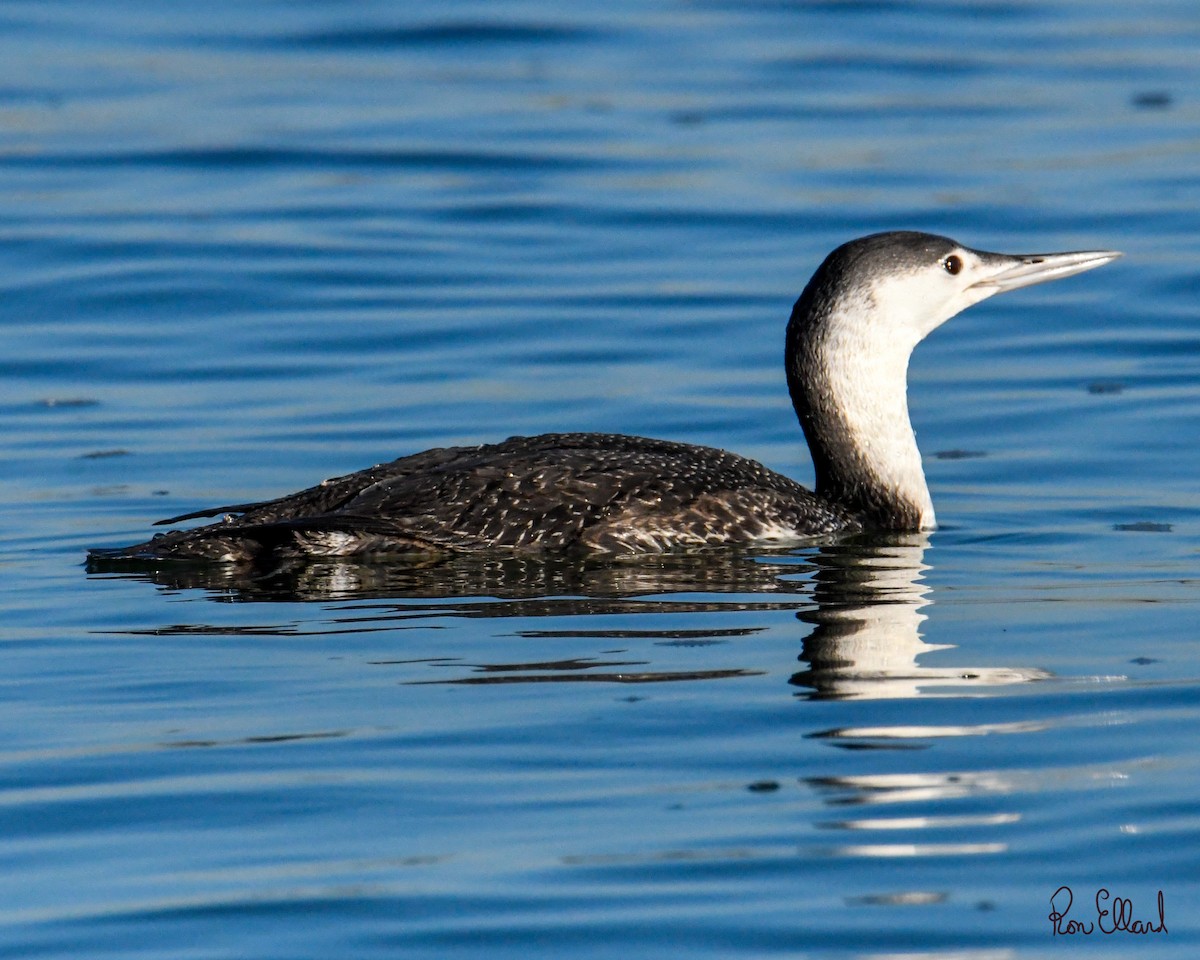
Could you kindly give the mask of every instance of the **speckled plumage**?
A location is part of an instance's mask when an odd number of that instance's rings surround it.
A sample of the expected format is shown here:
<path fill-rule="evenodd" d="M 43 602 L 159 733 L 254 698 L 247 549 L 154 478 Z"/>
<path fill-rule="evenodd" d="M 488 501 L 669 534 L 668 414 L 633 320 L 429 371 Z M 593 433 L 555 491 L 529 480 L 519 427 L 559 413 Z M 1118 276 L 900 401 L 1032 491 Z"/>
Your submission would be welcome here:
<path fill-rule="evenodd" d="M 912 232 L 891 232 L 860 238 L 835 249 L 822 263 L 795 304 L 787 329 L 785 359 L 789 392 L 815 464 L 815 493 L 753 461 L 716 449 L 637 437 L 602 434 L 553 434 L 474 447 L 434 449 L 331 480 L 283 498 L 186 514 L 163 523 L 225 515 L 220 521 L 194 529 L 169 532 L 127 549 L 92 551 L 96 560 L 194 559 L 240 562 L 266 557 L 343 556 L 368 553 L 507 551 L 658 552 L 682 547 L 793 540 L 867 530 L 909 531 L 934 527 L 934 513 L 907 407 L 907 370 L 910 352 L 929 332 L 962 310 L 998 292 L 1090 270 L 1120 255 L 1110 251 L 1013 256 L 971 250 L 947 238 Z"/>
<path fill-rule="evenodd" d="M 711 448 L 622 435 L 576 433 L 512 438 L 497 444 L 433 449 L 363 470 L 275 500 L 215 508 L 172 518 L 164 523 L 226 514 L 219 522 L 190 530 L 170 532 L 118 552 L 123 557 L 245 560 L 267 551 L 279 556 L 356 554 L 372 552 L 514 550 L 578 550 L 609 553 L 655 552 L 680 547 L 846 532 L 862 529 L 856 518 L 791 480 L 751 460 Z"/>

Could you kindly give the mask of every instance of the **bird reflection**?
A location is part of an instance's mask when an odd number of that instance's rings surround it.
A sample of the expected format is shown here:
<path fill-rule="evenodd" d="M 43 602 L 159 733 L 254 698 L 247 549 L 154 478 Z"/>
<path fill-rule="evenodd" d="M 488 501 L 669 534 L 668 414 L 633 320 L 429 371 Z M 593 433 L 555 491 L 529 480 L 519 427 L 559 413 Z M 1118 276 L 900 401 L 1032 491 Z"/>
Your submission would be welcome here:
<path fill-rule="evenodd" d="M 494 598 L 497 603 L 458 612 L 490 616 L 587 615 L 603 613 L 629 599 L 668 594 L 714 594 L 713 603 L 691 597 L 684 605 L 690 610 L 729 609 L 727 595 L 744 593 L 751 602 L 761 596 L 786 598 L 789 608 L 809 602 L 807 585 L 780 578 L 782 562 L 790 573 L 806 568 L 806 557 L 813 552 L 774 551 L 762 554 L 721 548 L 621 559 L 562 555 L 464 554 L 366 562 L 343 559 L 285 561 L 267 566 L 151 561 L 88 560 L 88 573 L 152 582 L 167 590 L 203 589 L 215 600 L 234 602 L 284 602 L 376 599 L 423 599 L 431 601 Z"/>
<path fill-rule="evenodd" d="M 951 686 L 1006 684 L 1045 676 L 1035 670 L 923 666 L 917 659 L 947 647 L 925 643 L 920 630 L 932 597 L 925 581 L 928 538 L 925 534 L 887 534 L 801 548 L 766 550 L 709 549 L 630 559 L 558 556 L 468 555 L 366 562 L 344 560 L 292 561 L 262 567 L 221 564 L 90 561 L 89 574 L 147 581 L 166 591 L 205 590 L 213 601 L 232 603 L 343 601 L 331 626 L 314 626 L 314 632 L 369 630 L 434 617 L 495 619 L 565 617 L 588 618 L 568 634 L 607 640 L 651 639 L 654 643 L 698 646 L 760 631 L 761 627 L 698 626 L 695 621 L 636 629 L 604 627 L 604 616 L 787 610 L 814 627 L 801 644 L 802 669 L 789 676 L 800 697 L 815 699 L 905 698 L 926 695 Z M 754 662 L 730 668 L 665 671 L 645 660 L 600 660 L 470 664 L 471 674 L 434 683 L 599 682 L 633 683 L 741 677 L 769 672 Z M 263 636 L 271 627 L 211 627 L 191 623 L 138 632 Z M 893 729 L 869 734 L 846 728 L 810 734 L 846 745 L 902 735 Z M 563 635 L 561 631 L 524 630 L 522 637 Z M 279 632 L 295 634 L 298 626 L 291 620 Z"/>
<path fill-rule="evenodd" d="M 809 689 L 813 699 L 909 698 L 950 686 L 960 689 L 966 684 L 1005 684 L 1041 678 L 1046 675 L 1038 670 L 983 667 L 942 667 L 918 665 L 918 657 L 951 647 L 926 643 L 919 630 L 931 601 L 923 576 L 929 568 L 923 560 L 929 543 L 927 534 L 901 534 L 885 540 L 853 541 L 820 549 L 813 558 L 816 571 L 811 581 L 815 608 L 797 613 L 798 618 L 815 626 L 804 642 L 800 659 L 809 667 L 792 675 L 791 684 Z"/>

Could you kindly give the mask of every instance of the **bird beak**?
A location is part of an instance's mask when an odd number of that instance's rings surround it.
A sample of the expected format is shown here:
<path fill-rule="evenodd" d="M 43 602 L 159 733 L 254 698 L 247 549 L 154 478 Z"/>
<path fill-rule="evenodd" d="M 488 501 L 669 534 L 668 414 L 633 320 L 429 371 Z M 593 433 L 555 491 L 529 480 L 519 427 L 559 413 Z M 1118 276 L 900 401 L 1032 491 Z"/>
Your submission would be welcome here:
<path fill-rule="evenodd" d="M 994 265 L 994 272 L 971 286 L 989 295 L 1066 277 L 1101 266 L 1121 256 L 1121 252 L 1111 251 L 1074 252 L 1012 256 L 1008 255 L 980 253 L 985 264 Z"/>

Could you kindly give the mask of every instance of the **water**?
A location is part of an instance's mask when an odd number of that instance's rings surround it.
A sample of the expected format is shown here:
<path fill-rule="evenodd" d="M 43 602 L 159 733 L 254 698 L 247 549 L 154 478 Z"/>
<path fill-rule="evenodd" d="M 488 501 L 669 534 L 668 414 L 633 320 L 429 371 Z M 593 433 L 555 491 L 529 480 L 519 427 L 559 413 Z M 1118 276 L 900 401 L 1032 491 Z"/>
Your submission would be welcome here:
<path fill-rule="evenodd" d="M 2 611 L 0 815 L 0 955 L 15 957 L 615 957 L 1195 955 L 1198 933 L 1197 444 L 1200 341 L 1196 325 L 1200 19 L 1190 3 L 889 4 L 671 3 L 206 4 L 62 2 L 6 5 L 0 41 Z M 423 447 L 561 429 L 624 431 L 729 447 L 806 481 L 811 470 L 784 392 L 780 340 L 789 305 L 824 252 L 855 234 L 897 227 L 938 230 L 980 247 L 1016 251 L 1114 247 L 1128 257 L 1098 272 L 985 303 L 939 331 L 914 357 L 911 402 L 942 529 L 931 537 L 635 564 L 471 561 L 433 569 L 332 565 L 251 583 L 215 571 L 87 576 L 84 548 L 138 541 L 159 516 L 273 495 Z M 1169 933 L 1051 936 L 1051 895 L 1071 887 L 1070 919 L 1095 922 L 1098 889 L 1132 899 L 1136 918 L 1156 922 L 1160 889 Z"/>

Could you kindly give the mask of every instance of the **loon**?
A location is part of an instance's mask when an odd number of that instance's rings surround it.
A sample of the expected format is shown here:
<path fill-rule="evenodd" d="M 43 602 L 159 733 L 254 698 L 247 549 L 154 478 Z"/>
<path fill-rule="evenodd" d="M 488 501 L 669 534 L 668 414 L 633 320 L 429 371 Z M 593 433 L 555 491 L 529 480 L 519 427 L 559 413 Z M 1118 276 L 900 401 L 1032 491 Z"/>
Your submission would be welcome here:
<path fill-rule="evenodd" d="M 915 531 L 935 528 L 935 515 L 907 405 L 907 371 L 911 354 L 920 341 L 955 314 L 995 294 L 1091 270 L 1121 256 L 1112 250 L 1010 256 L 971 249 L 945 237 L 908 230 L 867 235 L 836 248 L 821 264 L 794 305 L 786 331 L 785 358 L 788 389 L 815 466 L 813 491 L 754 461 L 715 448 L 623 435 L 572 433 L 510 438 L 500 443 L 433 449 L 377 465 L 277 499 L 200 510 L 161 521 L 157 525 L 221 516 L 215 523 L 164 533 L 131 547 L 90 551 L 94 560 L 189 560 L 242 563 L 262 560 L 388 553 L 507 551 L 578 551 L 603 554 L 639 554 L 710 545 L 804 540 L 873 531 Z"/>

